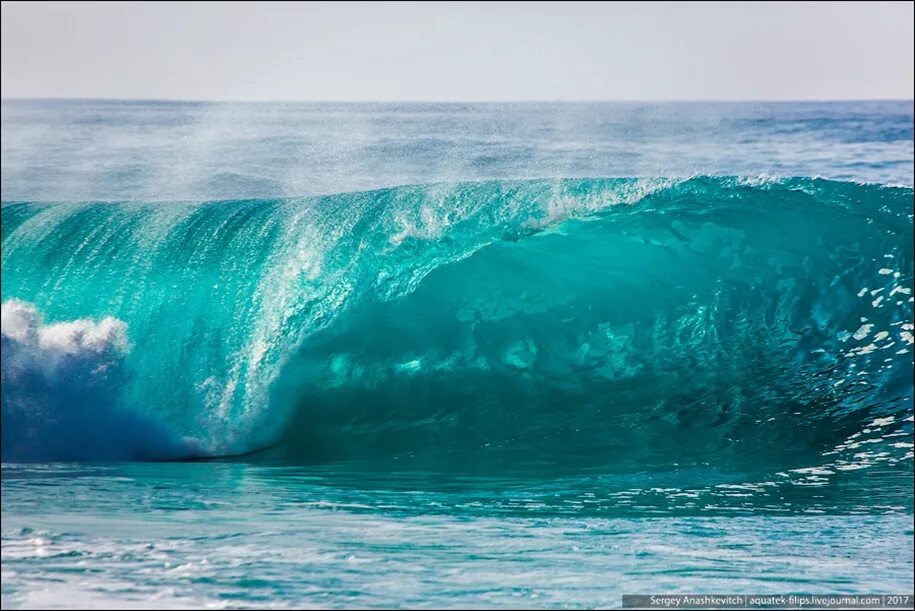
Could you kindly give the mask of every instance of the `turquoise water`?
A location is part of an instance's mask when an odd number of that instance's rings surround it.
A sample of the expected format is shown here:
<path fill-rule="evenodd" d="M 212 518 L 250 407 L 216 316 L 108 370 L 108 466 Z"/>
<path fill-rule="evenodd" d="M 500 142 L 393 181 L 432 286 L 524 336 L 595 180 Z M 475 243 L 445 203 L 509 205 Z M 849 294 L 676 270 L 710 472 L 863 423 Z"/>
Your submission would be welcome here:
<path fill-rule="evenodd" d="M 899 593 L 911 588 L 913 569 L 913 219 L 911 103 L 739 105 L 316 106 L 4 101 L 2 240 L 3 606 L 617 606 L 621 593 Z"/>
<path fill-rule="evenodd" d="M 127 606 L 188 607 L 504 607 L 610 607 L 619 605 L 619 592 L 823 592 L 904 591 L 912 587 L 912 514 L 861 507 L 862 515 L 835 515 L 828 506 L 792 516 L 789 504 L 757 512 L 750 509 L 725 514 L 705 505 L 679 514 L 669 508 L 617 510 L 640 495 L 602 496 L 599 477 L 535 482 L 496 475 L 479 477 L 390 471 L 380 474 L 344 466 L 313 468 L 269 466 L 246 463 L 93 466 L 77 465 L 11 466 L 4 471 L 3 606 L 93 607 L 117 601 Z M 739 489 L 722 488 L 717 497 L 736 496 Z"/>

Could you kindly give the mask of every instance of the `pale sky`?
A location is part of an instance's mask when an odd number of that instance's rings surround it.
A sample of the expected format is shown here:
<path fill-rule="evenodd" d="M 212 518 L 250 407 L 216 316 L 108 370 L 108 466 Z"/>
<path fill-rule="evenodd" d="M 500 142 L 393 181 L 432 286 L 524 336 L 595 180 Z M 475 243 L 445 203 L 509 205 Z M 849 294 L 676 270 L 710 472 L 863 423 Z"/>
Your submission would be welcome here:
<path fill-rule="evenodd" d="M 86 97 L 154 99 L 364 101 L 667 100 L 909 99 L 913 98 L 913 3 L 725 3 L 421 3 L 91 3 L 2 2 L 2 97 Z"/>

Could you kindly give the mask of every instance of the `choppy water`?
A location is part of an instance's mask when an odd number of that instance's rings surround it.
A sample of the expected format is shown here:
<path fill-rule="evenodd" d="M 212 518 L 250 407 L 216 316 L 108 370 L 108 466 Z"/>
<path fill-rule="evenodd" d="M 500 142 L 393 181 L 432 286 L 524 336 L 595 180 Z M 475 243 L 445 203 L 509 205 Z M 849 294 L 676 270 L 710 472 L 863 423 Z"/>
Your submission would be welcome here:
<path fill-rule="evenodd" d="M 912 102 L 811 104 L 293 105 L 4 101 L 2 150 L 3 606 L 615 606 L 622 592 L 902 592 L 912 583 L 913 119 Z"/>
<path fill-rule="evenodd" d="M 277 467 L 243 463 L 97 466 L 56 465 L 7 467 L 4 474 L 3 606 L 96 606 L 118 600 L 126 605 L 244 607 L 290 606 L 409 607 L 609 607 L 619 605 L 619 592 L 850 592 L 906 590 L 912 569 L 912 515 L 865 507 L 862 515 L 830 515 L 829 505 L 806 516 L 747 511 L 725 517 L 714 509 L 681 514 L 664 509 L 616 511 L 597 478 L 531 482 L 497 475 L 476 477 L 396 472 L 375 475 L 365 469 Z"/>

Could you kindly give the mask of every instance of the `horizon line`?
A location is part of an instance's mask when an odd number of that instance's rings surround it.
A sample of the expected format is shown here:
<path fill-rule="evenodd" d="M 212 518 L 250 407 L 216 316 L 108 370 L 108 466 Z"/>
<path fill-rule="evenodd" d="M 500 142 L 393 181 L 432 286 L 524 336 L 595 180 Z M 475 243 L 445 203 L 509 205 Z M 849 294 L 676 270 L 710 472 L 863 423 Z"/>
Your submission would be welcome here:
<path fill-rule="evenodd" d="M 690 99 L 591 99 L 585 100 L 541 99 L 485 100 L 340 100 L 275 99 L 216 99 L 194 98 L 115 97 L 75 96 L 13 96 L 0 98 L 0 102 L 53 101 L 61 102 L 72 101 L 103 101 L 116 102 L 205 103 L 270 104 L 287 103 L 300 104 L 536 104 L 654 104 L 725 103 L 729 104 L 750 103 L 816 103 L 883 102 L 914 102 L 915 98 L 800 98 L 718 99 L 714 98 Z"/>

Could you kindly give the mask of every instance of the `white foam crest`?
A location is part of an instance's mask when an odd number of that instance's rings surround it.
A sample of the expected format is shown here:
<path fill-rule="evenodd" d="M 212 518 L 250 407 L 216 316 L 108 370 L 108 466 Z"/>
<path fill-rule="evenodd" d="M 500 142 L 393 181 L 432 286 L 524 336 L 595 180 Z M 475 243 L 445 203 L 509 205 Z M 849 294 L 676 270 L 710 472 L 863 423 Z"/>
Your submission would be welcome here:
<path fill-rule="evenodd" d="M 49 325 L 45 325 L 40 314 L 34 305 L 12 298 L 0 307 L 0 330 L 3 336 L 17 343 L 20 350 L 27 350 L 31 352 L 29 356 L 40 361 L 45 365 L 56 366 L 64 356 L 99 358 L 116 358 L 127 353 L 129 349 L 126 323 L 110 316 L 97 321 L 90 319 L 82 319 Z"/>

